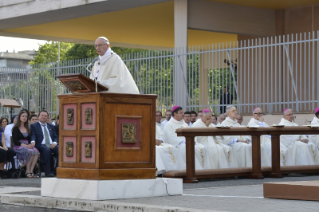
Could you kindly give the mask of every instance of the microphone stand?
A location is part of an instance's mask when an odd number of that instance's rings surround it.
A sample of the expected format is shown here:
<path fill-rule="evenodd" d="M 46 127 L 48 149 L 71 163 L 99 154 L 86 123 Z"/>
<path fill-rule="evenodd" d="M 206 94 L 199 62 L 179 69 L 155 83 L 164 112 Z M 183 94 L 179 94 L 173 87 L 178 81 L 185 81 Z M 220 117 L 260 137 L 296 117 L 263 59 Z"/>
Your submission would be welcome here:
<path fill-rule="evenodd" d="M 92 71 L 89 70 L 89 67 L 92 66 L 92 65 L 96 60 L 97 62 L 97 58 L 93 60 L 86 68 L 87 71 L 91 74 L 92 74 Z M 95 91 L 98 92 L 97 87 L 97 77 L 92 76 L 94 77 L 95 85 Z"/>

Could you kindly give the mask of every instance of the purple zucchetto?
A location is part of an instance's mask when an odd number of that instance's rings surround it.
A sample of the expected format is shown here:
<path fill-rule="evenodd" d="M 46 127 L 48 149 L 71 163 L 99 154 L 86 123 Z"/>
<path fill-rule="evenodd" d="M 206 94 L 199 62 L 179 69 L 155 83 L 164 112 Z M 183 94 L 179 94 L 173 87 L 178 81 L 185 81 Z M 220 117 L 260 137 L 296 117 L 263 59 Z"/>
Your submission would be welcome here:
<path fill-rule="evenodd" d="M 315 110 L 315 113 L 319 112 L 319 108 L 318 106 Z"/>
<path fill-rule="evenodd" d="M 211 112 L 209 109 L 204 109 L 202 112 L 204 113 Z"/>
<path fill-rule="evenodd" d="M 177 105 L 172 108 L 172 114 L 177 108 L 181 107 Z"/>

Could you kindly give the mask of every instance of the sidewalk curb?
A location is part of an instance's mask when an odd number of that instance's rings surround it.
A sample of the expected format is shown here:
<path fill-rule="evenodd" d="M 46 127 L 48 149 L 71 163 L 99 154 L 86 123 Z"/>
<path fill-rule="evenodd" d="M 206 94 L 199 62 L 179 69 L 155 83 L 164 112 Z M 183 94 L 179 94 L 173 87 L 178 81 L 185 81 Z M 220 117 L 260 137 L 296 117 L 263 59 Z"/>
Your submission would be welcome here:
<path fill-rule="evenodd" d="M 4 204 L 21 205 L 31 206 L 36 207 L 40 207 L 62 209 L 67 210 L 90 211 L 95 211 L 118 212 L 208 212 L 208 211 L 212 212 L 212 210 L 202 210 L 186 208 L 176 207 L 162 206 L 142 204 L 126 203 L 117 202 L 109 201 L 91 201 L 67 199 L 44 197 L 30 195 L 26 195 L 0 194 L 0 202 Z"/>

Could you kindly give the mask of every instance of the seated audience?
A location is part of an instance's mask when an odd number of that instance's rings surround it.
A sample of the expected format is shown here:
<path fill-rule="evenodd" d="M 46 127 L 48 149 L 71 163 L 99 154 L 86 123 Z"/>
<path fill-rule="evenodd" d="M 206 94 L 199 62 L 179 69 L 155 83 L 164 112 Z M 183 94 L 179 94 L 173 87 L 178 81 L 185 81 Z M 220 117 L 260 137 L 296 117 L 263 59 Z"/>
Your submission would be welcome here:
<path fill-rule="evenodd" d="M 191 119 L 191 113 L 187 111 L 184 113 L 184 120 L 186 124 L 190 127 L 192 126 Z"/>
<path fill-rule="evenodd" d="M 222 114 L 220 116 L 219 114 L 218 122 L 217 126 L 220 126 L 222 122 L 226 119 L 226 115 Z"/>
<path fill-rule="evenodd" d="M 43 158 L 44 163 L 45 175 L 48 177 L 54 177 L 54 175 L 51 171 L 51 162 L 52 152 L 58 159 L 58 151 L 59 147 L 57 143 L 58 139 L 54 128 L 55 127 L 48 123 L 47 124 L 47 120 L 49 115 L 47 111 L 44 110 L 40 112 L 38 118 L 39 120 L 40 121 L 30 125 L 31 129 L 31 142 L 40 152 Z M 58 160 L 56 160 L 56 164 L 55 164 L 54 168 L 55 170 L 58 165 Z"/>
<path fill-rule="evenodd" d="M 220 142 L 221 142 L 229 146 L 231 146 L 237 161 L 238 167 L 251 167 L 252 165 L 252 161 L 251 136 L 233 135 L 229 135 L 225 136 L 220 136 Z M 228 108 L 226 106 L 226 112 L 229 116 L 219 125 L 222 126 L 240 127 L 240 124 L 237 123 L 236 118 L 237 114 L 237 110 L 235 106 Z"/>
<path fill-rule="evenodd" d="M 156 125 L 156 162 L 157 174 L 162 174 L 167 171 L 176 170 L 185 170 L 186 168 L 186 164 L 183 159 L 182 159 L 178 149 L 175 147 L 169 144 L 164 141 L 163 133 L 160 127 Z"/>
<path fill-rule="evenodd" d="M 314 112 L 314 116 L 315 115 L 311 123 L 311 126 L 319 126 L 319 107 L 317 107 Z M 310 141 L 316 145 L 318 148 L 319 146 L 319 135 L 309 135 L 309 141 Z"/>
<path fill-rule="evenodd" d="M 196 122 L 197 118 L 197 113 L 194 111 L 189 112 L 191 113 L 191 122 L 192 124 Z"/>
<path fill-rule="evenodd" d="M 212 125 L 217 126 L 217 121 L 218 119 L 216 115 L 212 115 L 212 117 L 211 121 Z"/>
<path fill-rule="evenodd" d="M 38 122 L 38 118 L 36 114 L 31 114 L 29 117 L 29 125 L 33 124 L 34 123 Z"/>
<path fill-rule="evenodd" d="M 239 122 L 240 126 L 245 126 L 241 123 L 243 122 L 243 118 L 242 115 L 238 114 L 237 113 L 236 119 L 238 124 Z"/>
<path fill-rule="evenodd" d="M 162 131 L 163 131 L 166 124 L 171 118 L 172 114 L 171 110 L 167 110 L 165 114 L 165 119 L 166 120 L 162 121 L 161 126 Z"/>
<path fill-rule="evenodd" d="M 210 160 L 211 168 L 234 168 L 238 167 L 235 157 L 231 148 L 231 147 L 228 146 L 218 141 L 216 136 L 196 136 L 194 140 L 205 146 L 208 151 L 208 155 Z M 202 112 L 203 116 L 202 118 L 197 120 L 193 125 L 193 128 L 197 128 L 196 127 L 200 128 L 215 127 L 211 122 L 212 116 L 212 112 L 208 109 L 204 109 Z"/>
<path fill-rule="evenodd" d="M 287 166 L 302 165 L 317 165 L 319 160 L 318 149 L 316 145 L 308 140 L 308 138 L 304 135 L 281 135 L 280 138 L 280 142 L 285 145 L 288 149 L 287 157 L 286 160 L 286 164 Z M 283 112 L 283 117 L 280 122 L 279 125 L 291 126 L 298 126 L 297 124 L 293 122 L 294 116 L 294 115 L 291 109 L 285 109 Z"/>
<path fill-rule="evenodd" d="M 1 136 L 0 149 L 0 177 L 3 178 L 7 178 L 6 173 L 4 170 L 4 165 L 6 162 L 10 162 L 11 164 L 11 169 L 7 171 L 11 171 L 16 169 L 15 166 L 14 156 L 16 155 L 15 151 L 12 149 L 7 147 L 4 135 L 4 133 L 3 132 Z"/>
<path fill-rule="evenodd" d="M 164 140 L 169 144 L 170 144 L 179 149 L 179 151 L 184 161 L 185 163 L 186 161 L 186 148 L 185 137 L 181 136 L 177 136 L 176 132 L 176 129 L 188 127 L 186 123 L 184 122 L 183 117 L 184 116 L 183 109 L 179 106 L 174 106 L 172 110 L 172 117 L 167 123 L 165 126 L 163 134 Z M 194 149 L 195 147 L 195 169 L 209 169 L 211 168 L 209 159 L 208 154 L 204 145 L 197 143 L 196 143 Z"/>
<path fill-rule="evenodd" d="M 197 116 L 197 120 L 202 118 L 203 114 L 203 112 L 201 111 L 199 111 Z"/>
<path fill-rule="evenodd" d="M 30 144 L 30 130 L 28 122 L 28 117 L 29 113 L 25 110 L 21 110 L 18 116 L 18 118 L 17 122 L 13 128 L 12 129 L 13 148 L 16 153 L 18 159 L 22 165 L 23 166 L 27 165 L 26 166 L 26 177 L 31 178 L 37 177 L 33 174 L 34 167 L 39 157 L 39 152 L 34 146 L 34 144 Z"/>
<path fill-rule="evenodd" d="M 17 123 L 18 117 L 19 116 L 13 116 L 13 119 L 11 124 L 7 125 L 4 131 L 5 139 L 7 147 L 11 147 L 11 143 L 12 131 L 13 126 Z"/>
<path fill-rule="evenodd" d="M 162 116 L 162 112 L 160 111 L 156 111 L 156 118 L 155 116 L 156 121 L 156 125 L 160 127 L 161 127 L 162 123 L 161 122 Z"/>

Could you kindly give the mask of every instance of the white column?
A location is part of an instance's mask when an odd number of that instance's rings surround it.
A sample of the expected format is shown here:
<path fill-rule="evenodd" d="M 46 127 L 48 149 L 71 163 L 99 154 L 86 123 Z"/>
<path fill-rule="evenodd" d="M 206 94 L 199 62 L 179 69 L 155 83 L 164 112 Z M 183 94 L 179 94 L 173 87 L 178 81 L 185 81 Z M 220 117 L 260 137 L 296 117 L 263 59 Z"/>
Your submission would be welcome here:
<path fill-rule="evenodd" d="M 174 30 L 175 52 L 174 89 L 174 104 L 183 107 L 187 106 L 187 55 L 186 57 L 187 49 L 187 8 L 188 0 L 174 0 Z M 186 108 L 183 109 L 186 110 Z"/>

